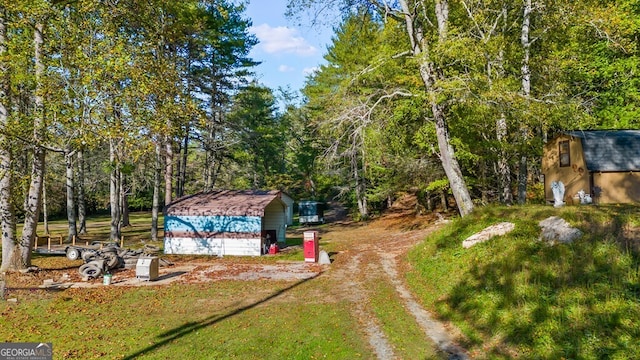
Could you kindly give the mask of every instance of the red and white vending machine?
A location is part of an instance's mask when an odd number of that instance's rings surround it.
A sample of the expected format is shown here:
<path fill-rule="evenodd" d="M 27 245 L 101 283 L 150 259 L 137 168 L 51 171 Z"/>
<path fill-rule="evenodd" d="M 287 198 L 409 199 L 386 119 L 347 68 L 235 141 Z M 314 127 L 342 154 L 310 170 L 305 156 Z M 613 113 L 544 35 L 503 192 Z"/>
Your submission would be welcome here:
<path fill-rule="evenodd" d="M 318 231 L 305 231 L 303 240 L 304 256 L 305 262 L 318 262 L 319 250 Z"/>

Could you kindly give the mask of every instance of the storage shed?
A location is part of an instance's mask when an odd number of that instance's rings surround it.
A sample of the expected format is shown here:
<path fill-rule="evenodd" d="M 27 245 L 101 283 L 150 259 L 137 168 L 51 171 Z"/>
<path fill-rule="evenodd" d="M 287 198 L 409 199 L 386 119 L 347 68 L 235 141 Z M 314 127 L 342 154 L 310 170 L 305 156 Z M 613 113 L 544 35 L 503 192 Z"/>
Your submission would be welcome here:
<path fill-rule="evenodd" d="M 287 205 L 282 199 L 283 194 L 279 191 L 247 190 L 220 190 L 222 191 L 204 192 L 180 198 L 165 206 L 164 227 L 165 234 L 164 243 L 164 254 L 181 254 L 259 256 L 264 253 L 269 244 L 268 237 L 273 241 L 285 242 L 287 216 Z"/>
<path fill-rule="evenodd" d="M 552 181 L 562 181 L 565 187 L 565 202 L 570 203 L 574 201 L 577 193 L 581 190 L 590 195 L 596 203 L 640 203 L 640 130 L 595 130 L 593 131 L 568 131 L 560 133 L 544 146 L 544 153 L 542 161 L 542 171 L 544 178 L 545 196 L 548 202 L 552 202 L 553 196 L 551 185 Z"/>

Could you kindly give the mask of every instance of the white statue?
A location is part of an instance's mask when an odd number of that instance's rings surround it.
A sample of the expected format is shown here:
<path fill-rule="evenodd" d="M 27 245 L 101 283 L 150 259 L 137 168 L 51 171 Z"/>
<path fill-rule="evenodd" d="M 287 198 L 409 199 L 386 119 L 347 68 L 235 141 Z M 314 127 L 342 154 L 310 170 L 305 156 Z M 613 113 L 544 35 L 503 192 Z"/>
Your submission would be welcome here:
<path fill-rule="evenodd" d="M 584 190 L 581 190 L 577 193 L 580 200 L 580 204 L 591 204 L 592 202 L 592 197 L 588 194 L 586 194 Z"/>
<path fill-rule="evenodd" d="M 561 207 L 566 203 L 562 200 L 564 199 L 565 189 L 564 184 L 560 181 L 553 181 L 551 184 L 551 188 L 553 193 L 554 199 L 554 207 Z"/>

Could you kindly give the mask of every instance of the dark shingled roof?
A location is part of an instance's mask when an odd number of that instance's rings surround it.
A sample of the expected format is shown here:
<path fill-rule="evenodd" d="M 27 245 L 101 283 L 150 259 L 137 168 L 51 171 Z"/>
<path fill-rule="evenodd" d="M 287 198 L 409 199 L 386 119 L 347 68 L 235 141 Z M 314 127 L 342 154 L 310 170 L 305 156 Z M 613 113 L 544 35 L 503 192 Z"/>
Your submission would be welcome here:
<path fill-rule="evenodd" d="M 574 137 L 580 138 L 582 142 L 587 169 L 592 172 L 623 171 L 640 171 L 640 130 L 598 130 L 596 131 L 570 131 L 564 133 Z"/>
<path fill-rule="evenodd" d="M 263 217 L 265 208 L 275 199 L 281 197 L 281 192 L 276 190 L 271 191 L 257 190 L 218 190 L 220 191 L 203 192 L 183 197 L 171 202 L 165 209 L 165 214 L 170 215 L 220 216 L 258 216 Z"/>

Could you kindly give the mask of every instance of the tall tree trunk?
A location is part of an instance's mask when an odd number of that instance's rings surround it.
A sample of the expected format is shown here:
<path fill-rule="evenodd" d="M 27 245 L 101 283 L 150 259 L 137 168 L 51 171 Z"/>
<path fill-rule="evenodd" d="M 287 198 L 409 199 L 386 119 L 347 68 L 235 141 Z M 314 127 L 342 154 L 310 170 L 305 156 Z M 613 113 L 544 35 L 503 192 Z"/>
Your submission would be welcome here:
<path fill-rule="evenodd" d="M 531 74 L 529 65 L 530 57 L 530 49 L 531 43 L 529 34 L 530 30 L 530 17 L 532 10 L 532 0 L 524 0 L 523 18 L 521 34 L 521 44 L 523 48 L 523 57 L 521 70 L 522 82 L 522 92 L 527 102 L 531 94 Z M 519 163 L 518 186 L 518 203 L 523 204 L 526 202 L 527 185 L 528 175 L 528 162 L 524 146 L 528 141 L 529 133 L 527 125 L 523 122 L 520 130 L 522 139 L 521 154 Z"/>
<path fill-rule="evenodd" d="M 479 165 L 480 169 L 480 173 L 481 195 L 481 200 L 483 204 L 487 204 L 489 201 L 489 187 L 490 181 L 489 181 L 487 173 L 488 173 L 487 169 L 488 167 L 486 161 L 480 161 Z"/>
<path fill-rule="evenodd" d="M 18 245 L 22 257 L 20 267 L 26 268 L 31 265 L 31 251 L 36 234 L 40 211 L 43 179 L 45 168 L 45 158 L 46 154 L 45 150 L 41 145 L 44 140 L 46 126 L 44 119 L 44 99 L 42 95 L 42 86 L 44 67 L 42 60 L 43 28 L 43 23 L 36 23 L 34 30 L 34 55 L 36 84 L 34 100 L 35 104 L 34 127 L 33 133 L 34 143 L 34 152 L 30 184 L 25 209 L 22 238 Z"/>
<path fill-rule="evenodd" d="M 16 236 L 16 226 L 15 213 L 12 200 L 13 176 L 13 155 L 11 147 L 11 141 L 8 137 L 5 131 L 0 131 L 0 216 L 2 236 L 2 262 L 0 266 L 0 273 L 14 268 L 17 264 L 12 264 L 12 256 L 15 250 Z M 6 22 L 6 9 L 0 4 L 0 126 L 3 130 L 7 128 L 9 121 L 9 67 L 4 58 L 7 52 Z M 3 282 L 0 287 L 4 286 Z"/>
<path fill-rule="evenodd" d="M 355 191 L 358 208 L 360 214 L 363 219 L 368 218 L 368 205 L 366 195 L 366 163 L 364 145 L 364 129 L 361 127 L 358 131 L 358 139 L 354 139 L 355 146 L 351 161 L 351 165 L 355 180 Z M 358 159 L 358 153 L 361 152 L 361 159 Z"/>
<path fill-rule="evenodd" d="M 448 179 L 453 194 L 461 216 L 466 216 L 472 212 L 474 206 L 464 179 L 458 162 L 455 157 L 455 153 L 451 144 L 450 139 L 447 122 L 445 116 L 445 112 L 442 105 L 435 102 L 432 103 L 432 110 L 435 117 L 436 134 L 440 153 L 440 159 Z"/>
<path fill-rule="evenodd" d="M 222 157 L 219 153 L 220 150 L 216 144 L 217 129 L 222 127 L 223 119 L 223 115 L 215 102 L 212 99 L 212 106 L 211 110 L 212 114 L 212 119 L 209 123 L 206 135 L 206 166 L 204 180 L 204 192 L 212 191 L 214 188 L 222 166 Z M 214 100 L 217 92 L 214 91 L 211 96 Z M 214 90 L 216 85 L 215 83 L 211 86 Z"/>
<path fill-rule="evenodd" d="M 352 170 L 355 182 L 355 194 L 359 213 L 363 220 L 368 217 L 368 209 L 366 195 L 366 186 L 364 182 L 363 176 L 361 176 L 359 169 L 357 156 L 356 158 L 351 160 L 352 162 Z"/>
<path fill-rule="evenodd" d="M 74 165 L 73 158 L 75 155 L 75 151 L 70 151 L 68 148 L 64 155 L 66 168 L 66 203 L 68 226 L 68 241 L 77 236 L 77 225 L 75 197 L 74 172 Z"/>
<path fill-rule="evenodd" d="M 86 223 L 86 210 L 85 187 L 85 175 L 84 150 L 80 149 L 77 154 L 77 160 L 78 164 L 77 169 L 77 186 L 78 194 L 77 198 L 78 208 L 79 234 L 87 234 Z"/>
<path fill-rule="evenodd" d="M 167 136 L 165 140 L 165 171 L 164 175 L 165 185 L 165 206 L 169 204 L 172 200 L 173 186 L 172 187 L 173 175 L 173 166 L 174 158 L 172 142 L 170 136 Z"/>
<path fill-rule="evenodd" d="M 500 200 L 504 203 L 509 205 L 513 203 L 513 195 L 511 191 L 511 172 L 507 157 L 507 152 L 504 150 L 503 145 L 506 140 L 507 132 L 507 126 L 506 117 L 503 112 L 496 123 L 497 140 L 501 147 L 499 151 L 498 168 L 498 172 L 500 192 Z"/>
<path fill-rule="evenodd" d="M 449 208 L 448 204 L 447 191 L 445 190 L 441 190 L 440 193 L 441 205 L 444 213 L 448 213 Z"/>
<path fill-rule="evenodd" d="M 128 192 L 126 182 L 126 178 L 123 172 L 121 170 L 119 173 L 120 193 L 121 219 L 122 217 L 121 223 L 121 227 L 125 227 L 130 226 L 129 214 L 128 203 Z"/>
<path fill-rule="evenodd" d="M 186 180 L 186 176 L 188 156 L 188 148 L 190 139 L 189 138 L 189 132 L 190 130 L 187 124 L 186 133 L 183 140 L 181 155 L 181 158 L 179 170 L 178 182 L 177 197 L 180 197 L 184 196 Z"/>
<path fill-rule="evenodd" d="M 435 84 L 437 79 L 443 76 L 429 56 L 428 45 L 423 35 L 426 31 L 417 25 L 406 0 L 398 0 L 405 15 L 405 26 L 416 58 L 420 58 L 420 74 L 426 89 L 429 94 L 430 104 L 433 116 L 441 162 L 449 183 L 461 216 L 465 216 L 472 212 L 474 206 L 467 186 L 463 176 L 453 148 L 451 144 L 446 114 L 446 107 L 438 95 L 438 89 Z M 449 8 L 447 0 L 441 0 L 435 2 L 435 8 L 440 44 L 447 40 Z"/>
<path fill-rule="evenodd" d="M 110 181 L 110 208 L 111 212 L 110 235 L 110 240 L 119 240 L 121 236 L 121 219 L 119 199 L 120 199 L 119 172 L 119 161 L 117 157 L 115 140 L 110 138 L 110 162 L 111 166 Z"/>
<path fill-rule="evenodd" d="M 151 237 L 153 241 L 158 241 L 158 224 L 160 201 L 160 194 L 161 160 L 161 154 L 160 144 L 156 142 L 155 151 L 154 174 L 152 208 Z"/>
<path fill-rule="evenodd" d="M 222 160 L 220 159 L 216 159 L 215 155 L 212 155 L 212 162 L 209 167 L 208 185 L 205 186 L 205 190 L 203 191 L 212 191 L 214 188 L 217 181 L 218 176 L 220 173 L 222 165 Z"/>
<path fill-rule="evenodd" d="M 46 175 L 43 179 L 42 203 L 43 223 L 44 231 L 45 235 L 49 235 L 50 233 L 49 229 L 48 214 L 48 210 L 47 206 L 48 202 L 47 193 L 47 186 Z"/>
<path fill-rule="evenodd" d="M 513 195 L 511 189 L 511 171 L 508 160 L 508 155 L 505 146 L 507 140 L 508 130 L 507 119 L 505 114 L 502 110 L 496 122 L 496 136 L 500 147 L 498 151 L 498 163 L 497 161 L 500 194 L 499 197 L 502 203 L 509 205 L 513 204 Z M 504 51 L 500 48 L 497 64 L 497 68 L 495 72 L 500 78 L 504 78 Z M 507 16 L 508 10 L 506 4 L 503 4 L 502 12 L 503 24 L 503 33 L 506 35 L 508 23 Z M 488 69 L 490 86 L 492 87 L 493 68 L 489 60 Z"/>
<path fill-rule="evenodd" d="M 177 198 L 181 197 L 180 193 L 181 193 L 182 182 L 181 181 L 182 158 L 182 157 L 182 141 L 178 143 L 178 151 L 177 155 L 176 164 L 175 165 L 177 170 L 175 182 L 175 190 L 176 198 Z"/>
<path fill-rule="evenodd" d="M 205 151 L 205 165 L 203 171 L 203 191 L 205 192 L 209 192 L 212 188 L 211 181 L 212 183 L 212 178 L 213 170 L 211 169 L 213 164 L 212 163 L 212 157 L 209 150 L 207 148 Z"/>

